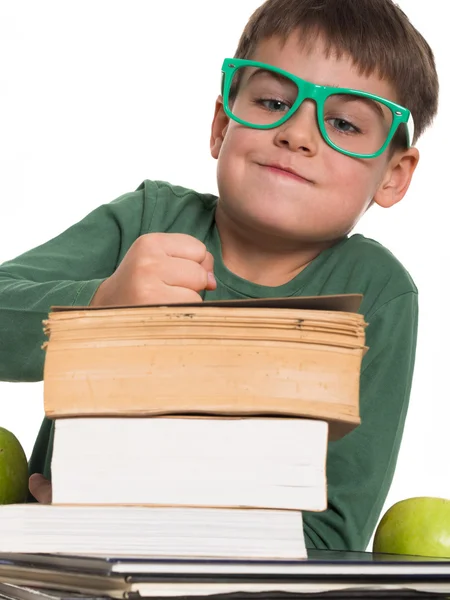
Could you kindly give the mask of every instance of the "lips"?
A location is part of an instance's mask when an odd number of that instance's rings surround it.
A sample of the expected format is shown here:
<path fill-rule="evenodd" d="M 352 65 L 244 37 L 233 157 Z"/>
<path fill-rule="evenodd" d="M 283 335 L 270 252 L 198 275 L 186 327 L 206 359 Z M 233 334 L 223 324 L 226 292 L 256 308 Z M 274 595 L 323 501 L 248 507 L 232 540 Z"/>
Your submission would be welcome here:
<path fill-rule="evenodd" d="M 289 166 L 278 163 L 268 163 L 259 165 L 270 170 L 275 173 L 289 177 L 305 183 L 312 183 L 311 181 L 302 175 L 295 169 Z"/>

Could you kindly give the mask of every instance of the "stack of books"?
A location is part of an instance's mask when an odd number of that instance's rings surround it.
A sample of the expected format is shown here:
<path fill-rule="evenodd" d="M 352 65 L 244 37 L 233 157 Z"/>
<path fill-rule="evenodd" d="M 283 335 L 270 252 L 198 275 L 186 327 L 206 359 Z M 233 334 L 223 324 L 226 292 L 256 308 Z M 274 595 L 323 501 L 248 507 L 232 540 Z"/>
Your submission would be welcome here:
<path fill-rule="evenodd" d="M 238 600 L 333 600 L 403 600 L 448 599 L 450 592 L 450 560 L 426 557 L 319 550 L 311 550 L 307 560 L 291 561 L 208 560 L 204 559 L 178 560 L 166 560 L 142 558 L 81 556 L 72 555 L 0 553 L 0 598 L 7 600 L 106 600 L 114 597 L 119 600 L 176 598 L 181 599 Z"/>
<path fill-rule="evenodd" d="M 18 505 L 0 507 L 0 551 L 135 556 L 169 559 L 295 560 L 307 557 L 301 512 L 327 509 L 326 463 L 328 440 L 341 437 L 359 424 L 359 380 L 361 361 L 365 351 L 364 318 L 356 312 L 360 296 L 203 303 L 194 305 L 99 308 L 54 308 L 44 326 L 49 339 L 45 345 L 44 404 L 46 415 L 55 420 L 52 472 L 52 506 Z"/>

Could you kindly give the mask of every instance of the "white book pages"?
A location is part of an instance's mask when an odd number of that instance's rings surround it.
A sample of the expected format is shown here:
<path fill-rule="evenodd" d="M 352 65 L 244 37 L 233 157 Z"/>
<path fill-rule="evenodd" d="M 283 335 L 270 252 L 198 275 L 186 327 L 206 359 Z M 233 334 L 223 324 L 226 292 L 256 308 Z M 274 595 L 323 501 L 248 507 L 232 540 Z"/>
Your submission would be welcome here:
<path fill-rule="evenodd" d="M 83 554 L 124 555 L 167 558 L 176 557 L 243 558 L 292 559 L 306 556 L 301 512 L 294 511 L 221 509 L 103 506 L 61 506 L 25 504 L 0 506 L 0 552 L 79 553 Z"/>
<path fill-rule="evenodd" d="M 52 467 L 53 499 L 54 504 L 80 503 L 91 504 L 153 504 L 211 506 L 232 506 L 319 511 L 327 508 L 326 461 L 328 438 L 328 424 L 324 421 L 297 419 L 116 418 L 69 418 L 56 420 Z"/>

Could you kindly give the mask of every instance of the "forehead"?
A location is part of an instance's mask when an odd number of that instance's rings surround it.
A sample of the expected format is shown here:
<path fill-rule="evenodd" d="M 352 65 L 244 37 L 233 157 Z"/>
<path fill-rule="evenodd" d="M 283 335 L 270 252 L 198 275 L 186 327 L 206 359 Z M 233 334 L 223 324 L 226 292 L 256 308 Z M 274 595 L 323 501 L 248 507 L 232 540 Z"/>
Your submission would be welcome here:
<path fill-rule="evenodd" d="M 371 93 L 398 103 L 398 99 L 393 84 L 375 74 L 367 75 L 361 73 L 358 67 L 350 56 L 344 54 L 340 56 L 333 50 L 327 53 L 325 43 L 319 36 L 303 43 L 300 32 L 290 33 L 285 41 L 277 37 L 272 37 L 261 41 L 250 59 L 278 67 L 311 82 L 321 85 L 350 88 Z"/>

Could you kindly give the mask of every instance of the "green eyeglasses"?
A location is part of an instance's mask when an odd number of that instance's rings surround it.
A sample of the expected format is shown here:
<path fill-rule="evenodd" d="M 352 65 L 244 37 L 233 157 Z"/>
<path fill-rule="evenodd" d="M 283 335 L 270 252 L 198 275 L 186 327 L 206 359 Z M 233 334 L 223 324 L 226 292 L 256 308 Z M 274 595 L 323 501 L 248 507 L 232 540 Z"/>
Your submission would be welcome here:
<path fill-rule="evenodd" d="M 369 159 L 380 156 L 388 147 L 400 125 L 404 123 L 406 127 L 407 144 L 410 148 L 414 134 L 414 125 L 412 116 L 409 110 L 397 104 L 378 96 L 366 92 L 345 88 L 318 85 L 311 83 L 273 66 L 250 60 L 226 58 L 222 67 L 222 91 L 225 113 L 232 119 L 245 126 L 256 129 L 265 130 L 278 127 L 287 121 L 297 110 L 305 99 L 310 99 L 315 102 L 319 129 L 326 143 L 339 152 L 352 157 Z"/>

